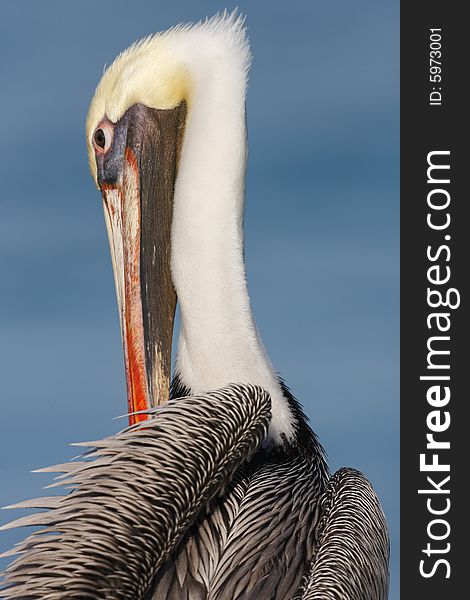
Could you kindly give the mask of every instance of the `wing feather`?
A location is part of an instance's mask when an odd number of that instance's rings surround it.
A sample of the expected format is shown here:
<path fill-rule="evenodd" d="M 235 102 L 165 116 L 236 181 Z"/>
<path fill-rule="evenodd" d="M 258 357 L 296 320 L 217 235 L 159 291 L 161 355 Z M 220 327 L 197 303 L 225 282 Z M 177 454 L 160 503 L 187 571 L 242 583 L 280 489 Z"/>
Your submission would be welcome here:
<path fill-rule="evenodd" d="M 63 466 L 68 476 L 59 483 L 73 488 L 70 494 L 26 504 L 31 507 L 48 507 L 49 511 L 17 520 L 10 526 L 41 525 L 45 527 L 39 534 L 32 534 L 15 549 L 19 555 L 6 571 L 2 594 L 5 599 L 20 597 L 24 600 L 42 598 L 90 600 L 144 598 L 155 574 L 169 557 L 208 502 L 222 492 L 238 467 L 255 452 L 265 438 L 270 420 L 270 402 L 268 394 L 256 386 L 234 385 L 205 395 L 173 400 L 155 412 L 155 419 L 143 422 L 109 438 L 94 443 L 95 448 L 80 465 Z M 171 577 L 163 578 L 170 598 L 175 582 L 180 585 L 200 564 L 200 549 L 196 540 L 190 540 L 187 556 L 178 557 Z M 192 586 L 202 599 L 203 588 L 196 579 Z M 198 598 L 195 590 L 190 598 Z"/>
<path fill-rule="evenodd" d="M 245 599 L 284 600 L 291 598 L 300 586 L 305 572 L 313 557 L 315 542 L 315 529 L 319 519 L 319 501 L 326 483 L 326 469 L 322 459 L 317 461 L 297 453 L 281 453 L 272 456 L 261 452 L 251 463 L 240 468 L 224 497 L 213 501 L 205 514 L 201 515 L 175 553 L 174 561 L 168 561 L 163 572 L 155 578 L 152 600 L 174 599 L 237 600 Z M 185 574 L 178 570 L 183 563 L 187 569 Z M 168 578 L 172 579 L 173 587 L 168 588 Z M 193 561 L 183 558 L 192 555 Z"/>
<path fill-rule="evenodd" d="M 303 600 L 384 600 L 388 597 L 389 572 L 388 574 L 389 544 L 387 524 L 378 499 L 369 481 L 358 471 L 348 468 L 343 468 L 336 472 L 330 480 L 321 500 L 322 515 L 318 528 L 318 547 L 303 588 L 296 598 Z"/>

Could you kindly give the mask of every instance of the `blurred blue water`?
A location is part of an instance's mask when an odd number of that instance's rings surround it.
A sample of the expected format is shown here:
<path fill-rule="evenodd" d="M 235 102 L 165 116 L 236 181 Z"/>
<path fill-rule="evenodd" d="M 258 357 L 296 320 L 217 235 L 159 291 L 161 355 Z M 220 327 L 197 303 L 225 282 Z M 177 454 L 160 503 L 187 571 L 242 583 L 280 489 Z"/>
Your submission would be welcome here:
<path fill-rule="evenodd" d="M 392 600 L 398 599 L 399 490 L 398 299 L 399 186 L 398 123 L 399 2 L 275 1 L 268 3 L 236 2 L 247 15 L 254 57 L 248 100 L 248 118 L 250 147 L 246 220 L 248 276 L 256 319 L 273 362 L 302 403 L 328 452 L 332 469 L 346 464 L 359 468 L 372 480 L 383 502 L 392 533 Z M 2 87 L 0 91 L 0 270 L 2 278 L 0 304 L 1 421 L 0 426 L 0 501 L 2 505 L 41 494 L 48 477 L 28 474 L 30 469 L 62 461 L 76 453 L 67 443 L 109 434 L 122 425 L 111 418 L 125 410 L 125 394 L 119 332 L 112 275 L 99 196 L 88 175 L 84 139 L 84 121 L 91 95 L 105 65 L 133 40 L 181 21 L 196 20 L 236 3 L 209 1 L 83 1 L 79 2 L 4 0 L 0 9 L 0 46 Z M 24 534 L 14 531 L 0 536 L 0 550 L 5 549 Z M 18 512 L 1 515 L 3 523 Z"/>

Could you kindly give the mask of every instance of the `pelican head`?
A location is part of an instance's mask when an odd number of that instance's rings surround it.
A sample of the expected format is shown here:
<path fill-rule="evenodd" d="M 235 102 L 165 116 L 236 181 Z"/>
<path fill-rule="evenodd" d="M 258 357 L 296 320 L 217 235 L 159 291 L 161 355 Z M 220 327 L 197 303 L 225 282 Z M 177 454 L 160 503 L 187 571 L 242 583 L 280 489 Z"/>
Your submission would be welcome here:
<path fill-rule="evenodd" d="M 121 70 L 115 65 L 107 72 L 98 89 L 90 110 L 87 131 L 91 169 L 97 184 L 101 189 L 113 265 L 125 359 L 129 409 L 131 423 L 146 416 L 132 414 L 159 404 L 168 399 L 171 355 L 171 346 L 176 298 L 170 274 L 170 236 L 173 207 L 173 193 L 184 127 L 186 110 L 185 95 L 175 95 L 172 102 L 166 102 L 156 93 L 154 103 L 132 91 L 135 82 L 129 81 L 125 74 L 135 61 L 139 46 L 121 59 Z M 127 83 L 128 87 L 116 93 L 116 88 Z"/>
<path fill-rule="evenodd" d="M 250 53 L 241 17 L 225 14 L 191 26 L 180 26 L 136 43 L 120 55 L 105 72 L 97 88 L 87 117 L 87 142 L 92 176 L 101 190 L 113 264 L 125 358 L 130 414 L 164 403 L 169 397 L 171 346 L 176 296 L 180 304 L 182 324 L 175 368 L 186 389 L 197 394 L 233 383 L 259 384 L 270 393 L 273 405 L 272 432 L 277 439 L 293 437 L 292 417 L 276 375 L 265 352 L 252 317 L 243 261 L 243 218 L 246 159 L 245 96 Z M 146 417 L 135 414 L 130 422 Z"/>

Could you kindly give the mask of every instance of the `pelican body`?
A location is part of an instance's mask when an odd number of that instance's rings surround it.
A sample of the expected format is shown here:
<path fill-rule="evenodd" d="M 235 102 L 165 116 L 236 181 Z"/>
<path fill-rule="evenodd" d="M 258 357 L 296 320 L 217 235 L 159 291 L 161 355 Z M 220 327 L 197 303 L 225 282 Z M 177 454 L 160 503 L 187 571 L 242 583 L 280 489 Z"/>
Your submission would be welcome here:
<path fill-rule="evenodd" d="M 298 403 L 273 368 L 256 329 L 248 295 L 243 252 L 243 223 L 246 162 L 245 96 L 250 53 L 242 18 L 225 14 L 195 25 L 178 27 L 140 41 L 121 54 L 105 72 L 92 100 L 87 121 L 87 140 L 91 173 L 101 191 L 113 265 L 123 344 L 128 395 L 129 427 L 118 435 L 92 443 L 82 460 L 46 469 L 60 474 L 70 493 L 17 504 L 50 510 L 18 520 L 11 525 L 43 525 L 41 533 L 31 535 L 13 551 L 19 554 L 7 570 L 2 597 L 30 599 L 247 600 L 386 600 L 388 591 L 388 531 L 380 504 L 368 480 L 355 469 L 344 468 L 330 476 L 323 450 Z M 176 301 L 180 305 L 181 323 L 174 373 L 171 380 L 171 348 Z"/>

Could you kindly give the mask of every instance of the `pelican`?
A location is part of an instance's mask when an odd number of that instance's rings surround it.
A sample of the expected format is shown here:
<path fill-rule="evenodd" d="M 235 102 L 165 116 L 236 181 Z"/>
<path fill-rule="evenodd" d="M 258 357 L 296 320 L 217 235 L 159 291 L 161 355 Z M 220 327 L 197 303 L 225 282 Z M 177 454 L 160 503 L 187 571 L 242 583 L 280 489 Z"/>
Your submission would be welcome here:
<path fill-rule="evenodd" d="M 3 598 L 44 599 L 330 600 L 383 600 L 387 597 L 389 544 L 386 521 L 373 487 L 359 471 L 345 467 L 330 476 L 324 453 L 300 406 L 272 366 L 255 325 L 247 289 L 243 248 L 244 191 L 247 153 L 245 99 L 250 52 L 242 18 L 236 14 L 223 14 L 193 25 L 182 25 L 139 41 L 117 57 L 103 75 L 90 106 L 86 129 L 91 174 L 101 191 L 112 259 L 123 344 L 128 395 L 129 427 L 117 435 L 90 443 L 82 459 L 43 470 L 60 473 L 57 485 L 64 485 L 67 493 L 20 503 L 14 507 L 49 509 L 20 519 L 7 526 L 42 525 L 11 552 L 18 555 L 4 573 Z M 176 301 L 180 306 L 181 324 L 173 378 L 171 374 L 171 348 Z"/>

